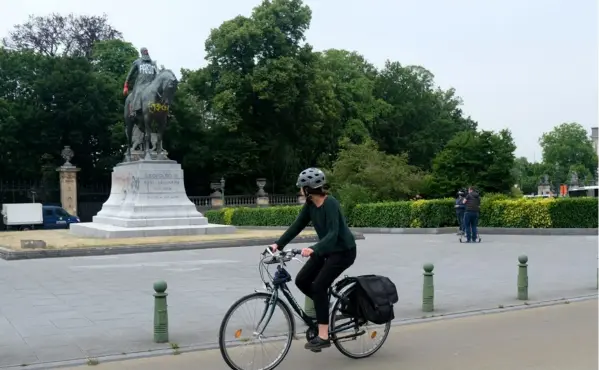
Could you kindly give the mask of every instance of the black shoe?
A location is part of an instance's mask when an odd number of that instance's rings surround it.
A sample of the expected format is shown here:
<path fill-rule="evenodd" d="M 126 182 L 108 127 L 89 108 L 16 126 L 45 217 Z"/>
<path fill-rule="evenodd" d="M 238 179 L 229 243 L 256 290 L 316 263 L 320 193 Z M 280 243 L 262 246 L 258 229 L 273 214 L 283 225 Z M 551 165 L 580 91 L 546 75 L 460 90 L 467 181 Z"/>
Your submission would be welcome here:
<path fill-rule="evenodd" d="M 324 348 L 329 348 L 331 345 L 330 340 L 324 340 L 317 336 L 317 337 L 309 341 L 305 344 L 305 348 L 314 352 L 319 352 Z"/>

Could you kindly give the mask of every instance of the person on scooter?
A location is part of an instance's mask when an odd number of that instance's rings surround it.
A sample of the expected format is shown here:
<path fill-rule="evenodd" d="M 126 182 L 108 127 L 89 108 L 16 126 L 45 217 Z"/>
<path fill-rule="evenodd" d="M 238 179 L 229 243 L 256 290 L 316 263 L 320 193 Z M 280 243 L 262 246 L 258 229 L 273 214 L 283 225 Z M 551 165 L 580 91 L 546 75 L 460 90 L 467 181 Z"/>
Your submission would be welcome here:
<path fill-rule="evenodd" d="M 466 207 L 464 203 L 464 197 L 465 193 L 461 190 L 457 193 L 458 196 L 455 203 L 455 207 L 456 215 L 458 222 L 459 230 L 457 234 L 458 235 L 463 235 L 465 231 L 464 224 L 464 215 Z"/>
<path fill-rule="evenodd" d="M 478 239 L 478 234 L 477 230 L 480 210 L 480 205 L 481 201 L 478 192 L 471 186 L 468 190 L 468 195 L 464 198 L 463 202 L 465 205 L 464 222 L 466 233 L 467 242 L 476 242 Z"/>

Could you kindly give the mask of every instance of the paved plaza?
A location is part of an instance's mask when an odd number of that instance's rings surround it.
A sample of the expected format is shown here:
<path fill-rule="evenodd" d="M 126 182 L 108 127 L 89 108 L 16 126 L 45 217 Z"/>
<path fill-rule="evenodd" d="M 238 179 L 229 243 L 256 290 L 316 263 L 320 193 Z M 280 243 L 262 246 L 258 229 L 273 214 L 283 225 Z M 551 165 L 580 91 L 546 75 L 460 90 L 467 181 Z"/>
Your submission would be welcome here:
<path fill-rule="evenodd" d="M 597 316 L 597 300 L 497 314 L 455 319 L 395 328 L 380 351 L 371 357 L 363 360 L 354 360 L 344 357 L 333 347 L 318 354 L 307 353 L 301 341 L 296 341 L 287 357 L 276 370 L 335 369 L 358 370 L 422 370 L 426 369 L 459 370 L 503 370 L 507 369 L 528 370 L 596 370 L 598 365 Z M 100 363 L 96 370 L 161 370 L 166 369 L 189 370 L 205 369 L 216 370 L 228 370 L 218 350 L 211 350 L 180 355 L 148 358 L 122 362 Z M 75 370 L 86 370 L 89 366 L 83 366 Z"/>
<path fill-rule="evenodd" d="M 16 366 L 129 353 L 169 347 L 152 343 L 153 308 L 152 283 L 163 279 L 168 282 L 170 341 L 182 347 L 215 344 L 221 319 L 233 301 L 261 286 L 257 268 L 261 247 L 242 247 L 160 253 L 0 262 L 0 367 Z M 481 244 L 459 244 L 455 235 L 366 235 L 366 240 L 358 242 L 358 260 L 347 274 L 375 273 L 388 276 L 396 283 L 400 297 L 396 310 L 397 320 L 421 317 L 422 264 L 428 262 L 435 264 L 435 315 L 522 303 L 516 300 L 517 257 L 521 254 L 529 255 L 530 301 L 539 301 L 596 294 L 598 237 L 594 236 L 486 236 Z M 292 264 L 289 269 L 293 274 L 300 268 L 299 264 Z"/>

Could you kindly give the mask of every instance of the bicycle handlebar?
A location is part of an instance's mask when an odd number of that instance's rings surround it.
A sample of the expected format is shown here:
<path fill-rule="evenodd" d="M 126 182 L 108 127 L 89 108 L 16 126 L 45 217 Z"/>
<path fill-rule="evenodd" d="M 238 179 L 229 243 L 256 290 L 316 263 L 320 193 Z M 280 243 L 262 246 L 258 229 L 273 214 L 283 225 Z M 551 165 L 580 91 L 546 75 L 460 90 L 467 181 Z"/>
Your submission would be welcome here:
<path fill-rule="evenodd" d="M 270 247 L 266 247 L 266 249 L 262 252 L 262 256 L 271 255 L 273 257 L 269 260 L 263 260 L 263 264 L 274 264 L 284 262 L 288 262 L 292 260 L 296 256 L 301 254 L 301 249 L 280 250 L 277 254 L 273 253 Z"/>

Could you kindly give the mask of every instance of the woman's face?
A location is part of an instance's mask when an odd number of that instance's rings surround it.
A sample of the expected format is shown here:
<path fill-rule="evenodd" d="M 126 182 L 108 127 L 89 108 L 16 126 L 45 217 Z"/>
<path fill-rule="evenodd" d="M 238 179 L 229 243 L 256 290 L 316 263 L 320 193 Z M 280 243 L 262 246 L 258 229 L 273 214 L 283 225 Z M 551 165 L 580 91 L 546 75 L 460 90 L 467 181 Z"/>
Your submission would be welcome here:
<path fill-rule="evenodd" d="M 300 187 L 300 194 L 305 197 L 306 195 L 304 191 L 304 190 L 303 186 L 301 189 Z"/>

